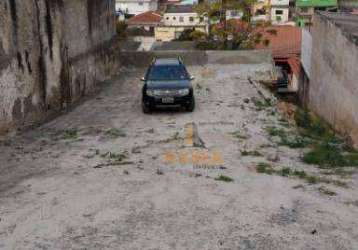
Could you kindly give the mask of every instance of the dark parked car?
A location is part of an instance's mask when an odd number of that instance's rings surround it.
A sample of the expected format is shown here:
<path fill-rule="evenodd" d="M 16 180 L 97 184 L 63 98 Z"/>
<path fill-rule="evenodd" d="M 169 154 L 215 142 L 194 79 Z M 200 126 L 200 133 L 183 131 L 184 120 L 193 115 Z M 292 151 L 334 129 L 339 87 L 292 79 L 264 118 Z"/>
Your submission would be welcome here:
<path fill-rule="evenodd" d="M 157 107 L 183 107 L 188 111 L 192 112 L 195 107 L 195 99 L 191 82 L 194 78 L 188 73 L 185 66 L 180 58 L 155 58 L 147 71 L 146 75 L 141 80 L 145 82 L 142 91 L 142 108 L 144 113 L 148 113 Z"/>

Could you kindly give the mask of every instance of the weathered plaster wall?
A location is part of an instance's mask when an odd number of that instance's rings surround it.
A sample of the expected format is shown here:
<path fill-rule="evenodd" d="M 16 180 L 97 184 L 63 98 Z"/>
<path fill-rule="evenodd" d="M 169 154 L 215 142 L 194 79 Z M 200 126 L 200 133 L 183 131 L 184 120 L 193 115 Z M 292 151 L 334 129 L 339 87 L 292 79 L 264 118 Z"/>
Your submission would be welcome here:
<path fill-rule="evenodd" d="M 309 106 L 318 114 L 327 120 L 336 129 L 350 136 L 355 145 L 358 146 L 358 68 L 358 46 L 350 36 L 346 34 L 332 22 L 318 13 L 314 18 L 314 24 L 312 32 L 312 42 L 313 40 L 312 53 L 311 74 L 309 92 Z"/>
<path fill-rule="evenodd" d="M 31 125 L 43 119 L 67 106 L 93 90 L 97 82 L 102 80 L 110 74 L 112 69 L 116 68 L 114 54 L 109 52 L 112 38 L 115 34 L 114 0 L 0 0 L 0 7 L 0 133 L 16 128 Z"/>

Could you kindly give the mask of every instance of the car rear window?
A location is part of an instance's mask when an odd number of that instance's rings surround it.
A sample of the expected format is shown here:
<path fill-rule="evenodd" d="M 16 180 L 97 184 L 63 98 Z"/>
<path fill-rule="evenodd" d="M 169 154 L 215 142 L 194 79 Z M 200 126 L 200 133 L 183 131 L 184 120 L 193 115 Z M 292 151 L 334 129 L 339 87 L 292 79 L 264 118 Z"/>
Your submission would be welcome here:
<path fill-rule="evenodd" d="M 155 66 L 151 67 L 148 73 L 147 78 L 149 80 L 184 80 L 189 78 L 186 69 L 181 65 L 158 65 L 160 66 Z"/>

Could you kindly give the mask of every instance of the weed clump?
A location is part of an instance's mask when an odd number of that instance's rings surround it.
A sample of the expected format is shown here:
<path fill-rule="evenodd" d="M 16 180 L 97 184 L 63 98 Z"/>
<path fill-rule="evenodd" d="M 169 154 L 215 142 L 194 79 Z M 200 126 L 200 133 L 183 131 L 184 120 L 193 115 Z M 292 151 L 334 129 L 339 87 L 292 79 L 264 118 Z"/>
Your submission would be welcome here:
<path fill-rule="evenodd" d="M 123 131 L 116 128 L 112 128 L 108 130 L 105 133 L 106 136 L 111 138 L 126 137 L 126 133 Z"/>
<path fill-rule="evenodd" d="M 62 139 L 67 140 L 74 140 L 78 138 L 78 133 L 77 129 L 67 129 L 69 130 L 64 130 L 62 135 Z"/>
<path fill-rule="evenodd" d="M 262 156 L 262 154 L 256 150 L 252 151 L 248 151 L 244 150 L 242 152 L 241 150 L 241 155 L 244 156 L 253 156 L 257 157 Z"/>
<path fill-rule="evenodd" d="M 232 182 L 235 180 L 230 177 L 223 175 L 221 175 L 218 177 L 214 179 L 218 181 L 228 182 Z"/>
<path fill-rule="evenodd" d="M 267 163 L 263 162 L 259 162 L 261 163 L 258 163 L 256 167 L 256 171 L 259 173 L 264 173 L 270 175 L 274 173 L 275 171 L 271 165 Z"/>

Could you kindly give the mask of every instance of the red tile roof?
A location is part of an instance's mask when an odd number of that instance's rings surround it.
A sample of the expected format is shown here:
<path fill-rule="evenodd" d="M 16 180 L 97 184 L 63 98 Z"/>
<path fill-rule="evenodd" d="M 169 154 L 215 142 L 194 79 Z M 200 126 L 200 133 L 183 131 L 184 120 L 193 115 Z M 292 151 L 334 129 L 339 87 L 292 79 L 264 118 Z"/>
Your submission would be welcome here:
<path fill-rule="evenodd" d="M 301 63 L 299 58 L 295 56 L 294 57 L 290 57 L 287 61 L 290 67 L 293 74 L 298 76 L 300 74 L 301 68 Z"/>
<path fill-rule="evenodd" d="M 139 25 L 155 25 L 153 26 L 160 24 L 162 18 L 160 14 L 154 11 L 150 11 L 134 16 L 128 20 L 128 24 L 129 26 L 134 25 L 132 26 Z"/>
<path fill-rule="evenodd" d="M 269 32 L 264 32 L 260 31 L 263 35 L 263 39 L 268 39 L 270 42 L 267 48 L 263 43 L 256 46 L 257 49 L 271 49 L 273 58 L 288 58 L 294 56 L 300 56 L 301 52 L 301 43 L 302 35 L 301 28 L 294 26 L 283 25 L 285 26 L 272 26 L 264 29 L 267 31 L 270 30 L 276 30 L 276 34 Z"/>

